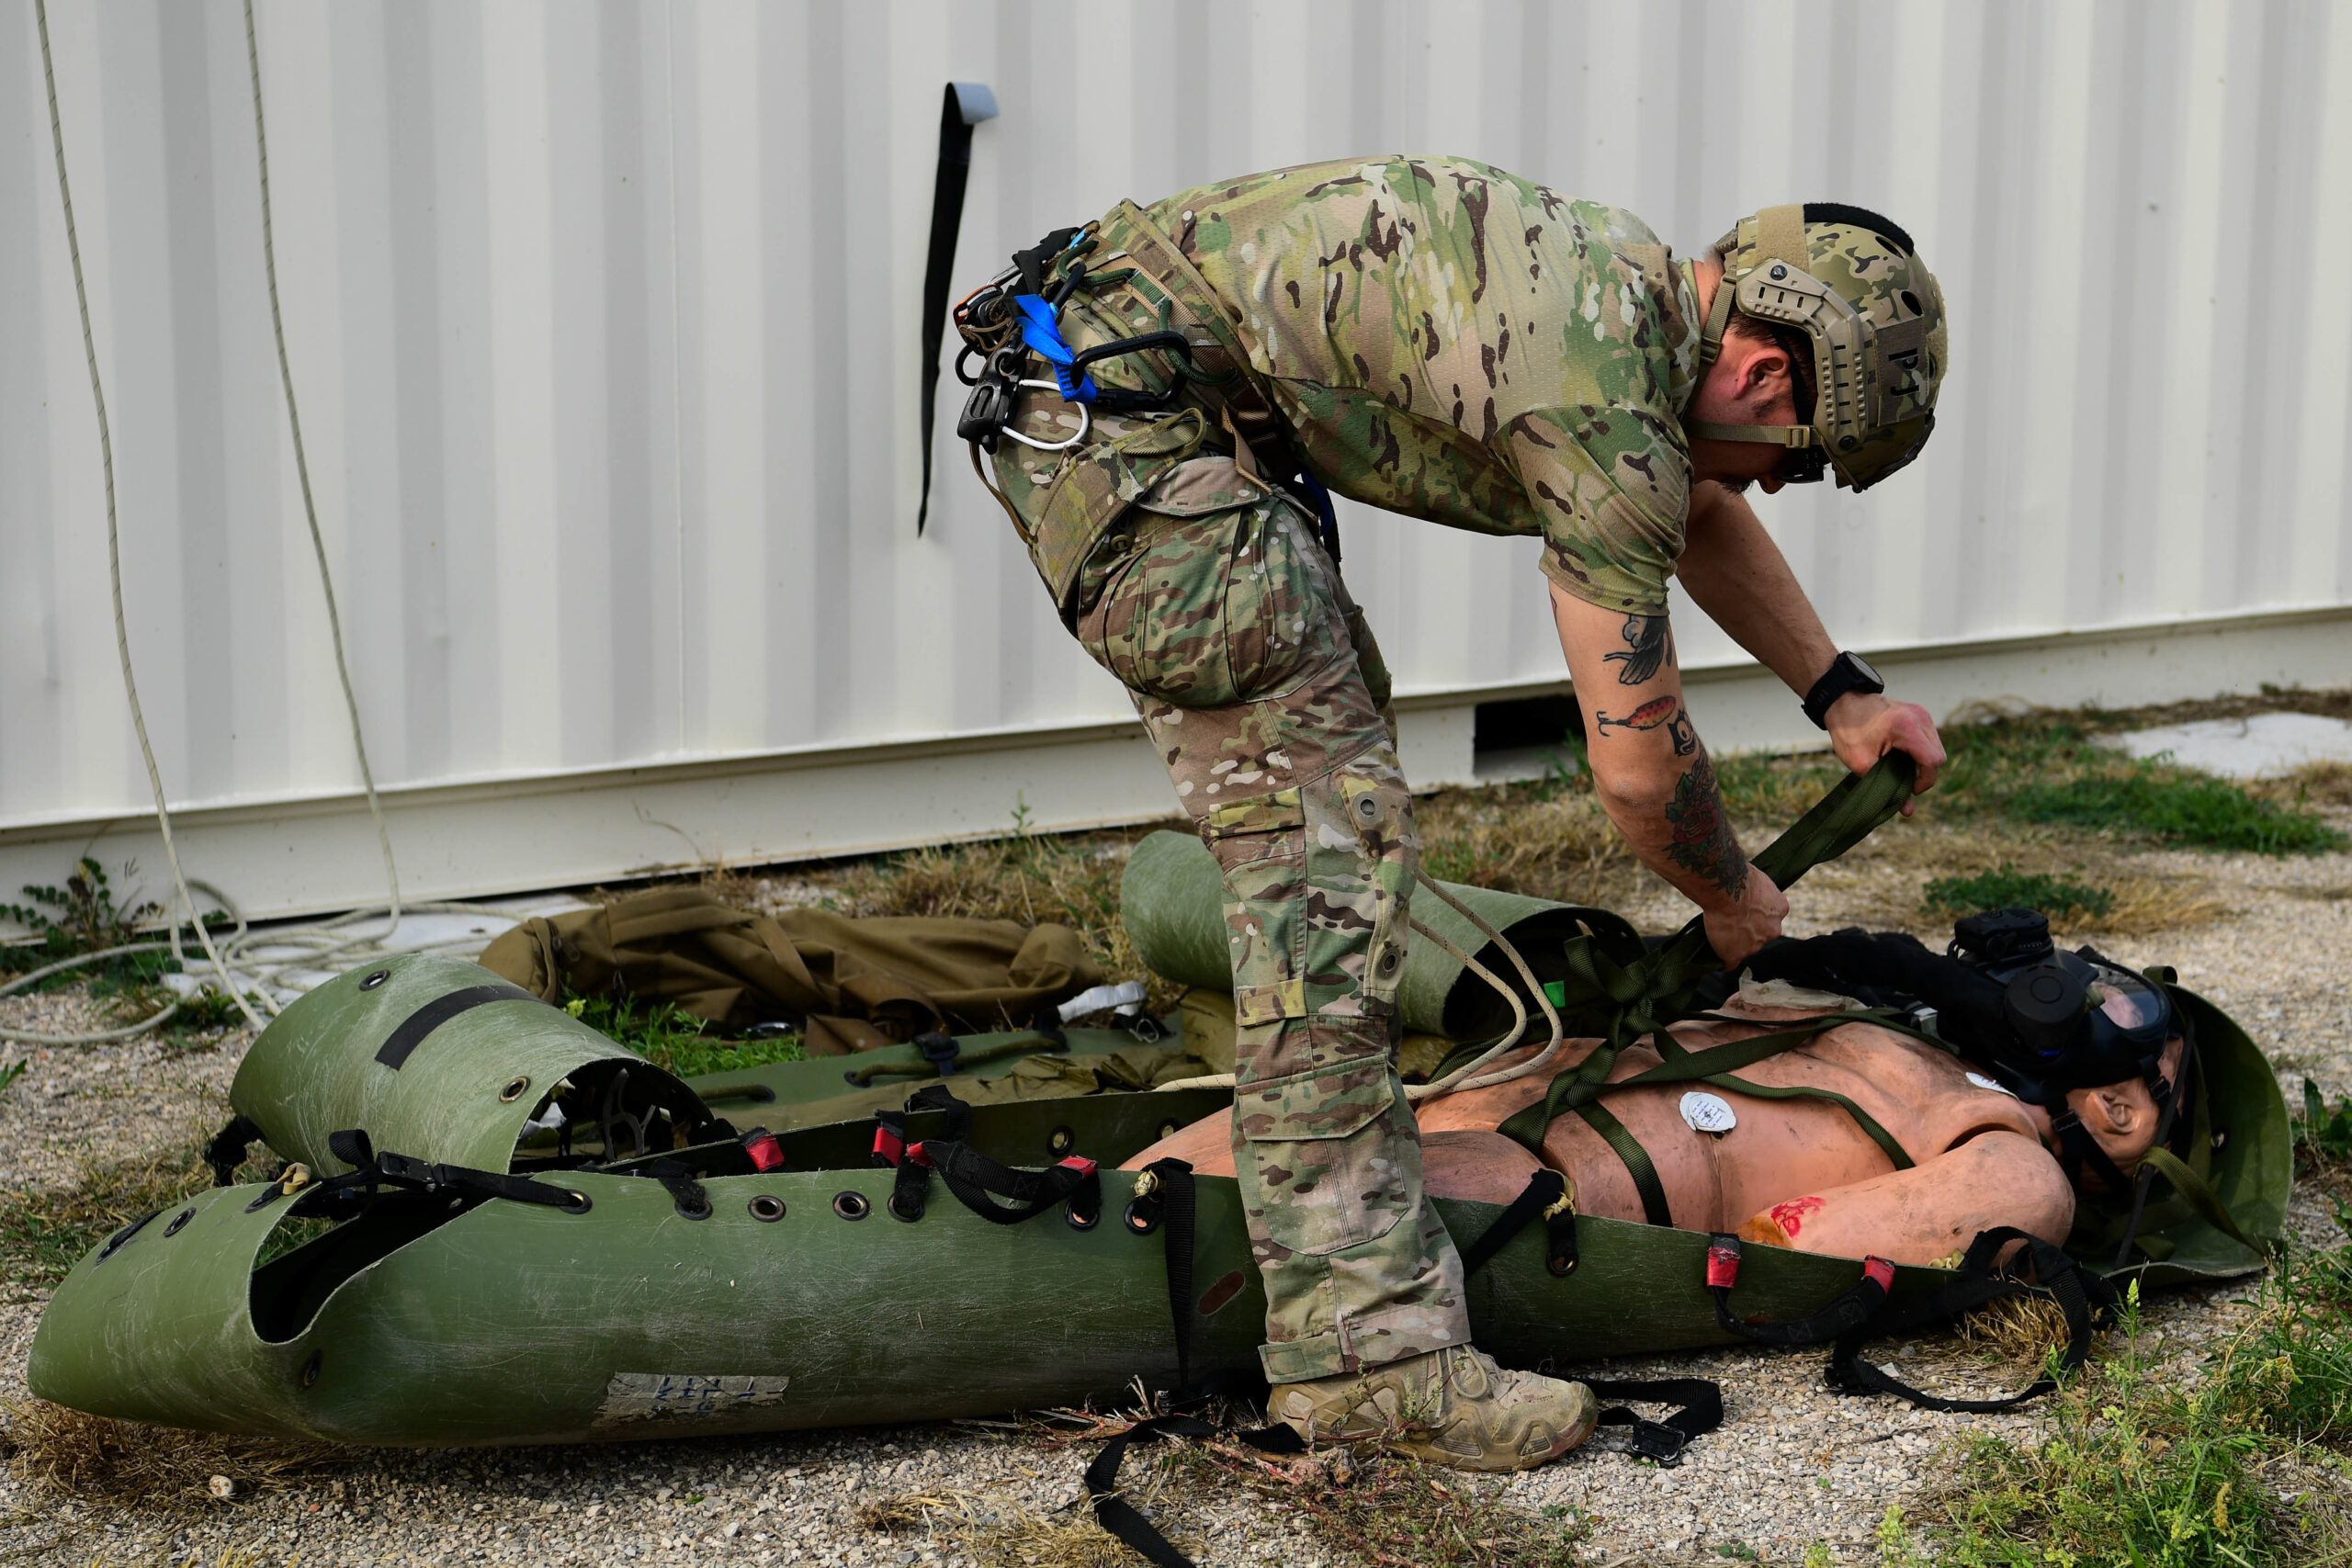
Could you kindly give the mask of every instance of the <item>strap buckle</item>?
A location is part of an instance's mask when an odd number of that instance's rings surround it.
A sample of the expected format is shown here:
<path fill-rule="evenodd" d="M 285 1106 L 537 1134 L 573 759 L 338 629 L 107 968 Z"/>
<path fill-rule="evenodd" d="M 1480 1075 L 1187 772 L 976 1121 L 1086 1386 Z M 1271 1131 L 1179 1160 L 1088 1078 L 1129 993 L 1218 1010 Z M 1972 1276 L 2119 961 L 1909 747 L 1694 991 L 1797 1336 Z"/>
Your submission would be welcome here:
<path fill-rule="evenodd" d="M 1644 1419 L 1636 1419 L 1628 1427 L 1628 1450 L 1638 1456 L 1651 1460 L 1663 1468 L 1675 1468 L 1680 1465 L 1689 1438 L 1683 1432 L 1670 1426 Z"/>

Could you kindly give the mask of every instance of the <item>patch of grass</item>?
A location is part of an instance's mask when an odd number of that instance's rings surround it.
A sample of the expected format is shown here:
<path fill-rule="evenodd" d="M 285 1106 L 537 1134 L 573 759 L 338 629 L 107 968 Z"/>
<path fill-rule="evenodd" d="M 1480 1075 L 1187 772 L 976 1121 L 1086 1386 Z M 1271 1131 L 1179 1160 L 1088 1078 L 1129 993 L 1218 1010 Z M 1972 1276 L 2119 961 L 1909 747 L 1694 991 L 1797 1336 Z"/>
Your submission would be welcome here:
<path fill-rule="evenodd" d="M 2352 837 L 2312 815 L 2258 797 L 2229 781 L 2144 764 L 2129 773 L 2090 775 L 2054 784 L 2033 784 L 2018 789 L 2006 803 L 2008 815 L 2026 821 L 2058 823 L 2154 838 L 2161 841 L 2207 850 L 2249 852 L 2271 855 L 2320 853 L 2345 848 Z"/>
<path fill-rule="evenodd" d="M 566 1001 L 566 1011 L 620 1044 L 683 1078 L 805 1058 L 802 1040 L 797 1035 L 764 1035 L 733 1040 L 712 1033 L 705 1021 L 668 1002 L 647 1004 L 631 998 L 590 997 L 574 994 Z"/>
<path fill-rule="evenodd" d="M 2302 1083 L 2302 1114 L 2290 1122 L 2296 1162 L 2296 1178 L 2320 1180 L 2332 1185 L 2341 1180 L 2352 1162 L 2352 1098 L 2338 1096 L 2335 1109 L 2329 1111 L 2316 1085 L 2307 1077 Z"/>
<path fill-rule="evenodd" d="M 1416 805 L 1416 825 L 1422 840 L 1422 867 L 1432 878 L 1581 904 L 1603 904 L 1623 897 L 1633 886 L 1640 868 L 1589 789 L 1560 789 L 1541 783 L 1443 791 Z"/>
<path fill-rule="evenodd" d="M 85 856 L 69 874 L 62 886 L 27 885 L 22 890 L 28 904 L 0 904 L 0 915 L 30 931 L 35 942 L 7 948 L 4 961 L 17 973 L 76 954 L 128 944 L 138 940 L 138 928 L 162 916 L 163 905 L 153 901 L 118 902 L 106 870 L 96 859 Z M 126 863 L 122 869 L 126 877 L 135 873 L 135 864 Z"/>
<path fill-rule="evenodd" d="M 2108 916 L 2117 902 L 2112 892 L 2043 874 L 2028 874 L 2005 862 L 1993 871 L 1968 876 L 1933 878 L 1925 886 L 1922 902 L 1928 911 L 1959 917 L 1996 908 L 2020 908 L 2038 909 L 2056 921 L 2068 922 Z"/>
<path fill-rule="evenodd" d="M 0 1453 L 20 1480 L 35 1489 L 96 1506 L 160 1512 L 219 1506 L 215 1478 L 226 1478 L 231 1497 L 287 1486 L 300 1481 L 350 1467 L 361 1450 L 330 1445 L 243 1438 L 116 1421 L 38 1400 L 0 1403 Z"/>
<path fill-rule="evenodd" d="M 2120 1328 L 2125 1348 L 2084 1368 L 2053 1396 L 2050 1433 L 2038 1445 L 1979 1436 L 1962 1448 L 1949 1483 L 1927 1500 L 1924 1539 L 1899 1510 L 1891 1510 L 1880 1535 L 1886 1562 L 1905 1567 L 1930 1562 L 1976 1568 L 2013 1565 L 2135 1563 L 2155 1568 L 2253 1567 L 2325 1561 L 2352 1542 L 2352 1513 L 2341 1499 L 2340 1463 L 2330 1452 L 2352 1429 L 2352 1249 L 2301 1254 L 2262 1285 L 2251 1319 L 2199 1379 L 2181 1380 L 2142 1350 L 2136 1287 L 2127 1302 Z"/>
<path fill-rule="evenodd" d="M 72 1182 L 50 1190 L 21 1187 L 0 1189 L 0 1279 L 18 1291 L 54 1285 L 96 1244 L 131 1221 L 185 1201 L 211 1185 L 211 1173 L 199 1156 L 200 1137 L 180 1149 L 104 1162 L 82 1159 Z M 268 1168 L 254 1161 L 239 1173 L 242 1180 L 265 1180 Z"/>

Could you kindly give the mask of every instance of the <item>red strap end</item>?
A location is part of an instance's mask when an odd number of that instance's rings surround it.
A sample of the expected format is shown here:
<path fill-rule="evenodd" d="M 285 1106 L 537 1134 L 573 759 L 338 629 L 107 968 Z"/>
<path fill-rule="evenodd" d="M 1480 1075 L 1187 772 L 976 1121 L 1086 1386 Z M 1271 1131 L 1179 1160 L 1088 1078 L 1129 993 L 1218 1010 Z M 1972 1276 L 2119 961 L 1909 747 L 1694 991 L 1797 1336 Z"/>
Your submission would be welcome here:
<path fill-rule="evenodd" d="M 772 1134 L 760 1134 L 748 1140 L 745 1148 L 756 1170 L 763 1172 L 774 1171 L 782 1168 L 786 1162 L 779 1140 Z"/>
<path fill-rule="evenodd" d="M 887 1127 L 877 1127 L 872 1151 L 875 1157 L 883 1163 L 895 1168 L 899 1164 L 905 1152 L 905 1145 L 901 1138 Z"/>
<path fill-rule="evenodd" d="M 1740 1263 L 1740 1254 L 1736 1244 L 1729 1246 L 1715 1244 L 1708 1247 L 1705 1282 L 1710 1289 L 1731 1289 L 1736 1283 Z"/>
<path fill-rule="evenodd" d="M 1090 1177 L 1097 1174 L 1098 1167 L 1096 1160 L 1080 1156 L 1069 1156 L 1057 1162 L 1058 1166 L 1074 1169 L 1082 1177 Z"/>
<path fill-rule="evenodd" d="M 1883 1291 L 1890 1291 L 1895 1276 L 1895 1266 L 1889 1260 L 1875 1257 L 1867 1257 L 1864 1263 L 1864 1279 L 1875 1281 Z"/>
<path fill-rule="evenodd" d="M 927 1152 L 925 1143 L 918 1142 L 907 1146 L 905 1153 L 907 1160 L 918 1166 L 927 1168 L 933 1167 L 933 1161 Z"/>

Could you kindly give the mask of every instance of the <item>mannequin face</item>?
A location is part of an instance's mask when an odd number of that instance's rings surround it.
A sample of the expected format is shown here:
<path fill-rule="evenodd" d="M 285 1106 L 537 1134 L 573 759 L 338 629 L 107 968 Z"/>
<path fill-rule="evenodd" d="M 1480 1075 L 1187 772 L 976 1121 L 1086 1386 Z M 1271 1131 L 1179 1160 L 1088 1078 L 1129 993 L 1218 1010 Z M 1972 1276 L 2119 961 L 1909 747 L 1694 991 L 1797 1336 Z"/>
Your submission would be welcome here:
<path fill-rule="evenodd" d="M 2098 1145 L 2120 1170 L 2131 1174 L 2155 1140 L 2161 1112 L 2146 1083 L 2136 1077 L 2126 1082 L 2067 1091 L 2066 1101 Z M 2177 1084 L 2186 1043 L 2177 1035 L 2167 1043 L 2160 1066 L 2166 1079 Z M 2045 1142 L 2056 1145 L 2046 1132 Z"/>

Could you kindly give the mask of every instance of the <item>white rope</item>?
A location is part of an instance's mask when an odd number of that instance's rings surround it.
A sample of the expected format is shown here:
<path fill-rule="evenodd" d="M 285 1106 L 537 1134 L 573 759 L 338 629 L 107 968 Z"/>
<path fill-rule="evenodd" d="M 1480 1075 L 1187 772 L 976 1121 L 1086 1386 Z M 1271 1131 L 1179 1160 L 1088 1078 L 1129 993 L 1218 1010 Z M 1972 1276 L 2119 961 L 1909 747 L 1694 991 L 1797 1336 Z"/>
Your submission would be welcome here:
<path fill-rule="evenodd" d="M 1550 1026 L 1550 1039 L 1544 1048 L 1527 1062 L 1484 1077 L 1472 1077 L 1516 1046 L 1530 1022 L 1517 991 L 1472 955 L 1417 919 L 1408 919 L 1412 932 L 1430 941 L 1498 993 L 1512 1010 L 1514 1022 L 1498 1039 L 1470 1063 L 1433 1083 L 1404 1086 L 1408 1101 L 1419 1103 L 1448 1094 L 1495 1086 L 1529 1076 L 1544 1066 L 1564 1044 L 1564 1025 L 1544 988 L 1518 950 L 1498 930 L 1432 879 L 1416 870 L 1417 879 L 1474 926 L 1509 958 L 1536 999 Z M 1204 1088 L 1237 1088 L 1237 1074 L 1227 1073 L 1180 1079 L 1156 1086 L 1157 1092 Z"/>
<path fill-rule="evenodd" d="M 160 772 L 144 722 L 132 669 L 123 601 L 115 475 L 109 425 L 94 336 L 68 177 L 45 0 L 35 1 L 55 164 L 85 349 L 101 445 L 113 616 L 119 663 L 134 727 L 147 772 L 161 835 L 179 897 L 194 919 L 198 938 L 222 985 L 257 1031 L 266 1025 L 233 983 L 191 897 L 177 855 Z"/>
<path fill-rule="evenodd" d="M 255 132 L 265 264 L 273 332 L 304 512 L 325 604 L 333 649 L 365 795 L 382 853 L 389 904 L 302 925 L 254 930 L 219 888 L 186 875 L 179 859 L 159 766 L 144 722 L 127 635 L 110 429 L 94 336 L 70 186 L 45 1 L 35 2 L 57 177 L 101 446 L 114 621 L 120 670 L 174 884 L 215 981 L 257 1031 L 267 1025 L 254 1003 L 274 1015 L 294 976 L 352 967 L 368 958 L 398 953 L 464 952 L 479 949 L 479 932 L 394 949 L 390 944 L 405 915 L 428 913 L 487 917 L 512 923 L 513 913 L 461 901 L 405 905 L 386 822 L 372 773 L 340 625 L 339 610 L 310 477 L 282 315 L 276 263 L 266 135 L 253 0 L 243 6 Z M 61 973 L 118 958 L 166 951 L 187 969 L 180 920 L 174 919 L 162 940 L 128 943 L 67 958 L 0 984 L 0 998 L 15 995 Z M 128 1039 L 155 1029 L 180 1015 L 185 998 L 134 1023 L 109 1030 L 53 1034 L 0 1023 L 0 1040 L 43 1045 L 80 1045 Z M 234 919 L 234 931 L 217 942 L 193 896 L 199 889 Z M 387 922 L 382 931 L 351 932 L 348 927 L 380 918 Z"/>

